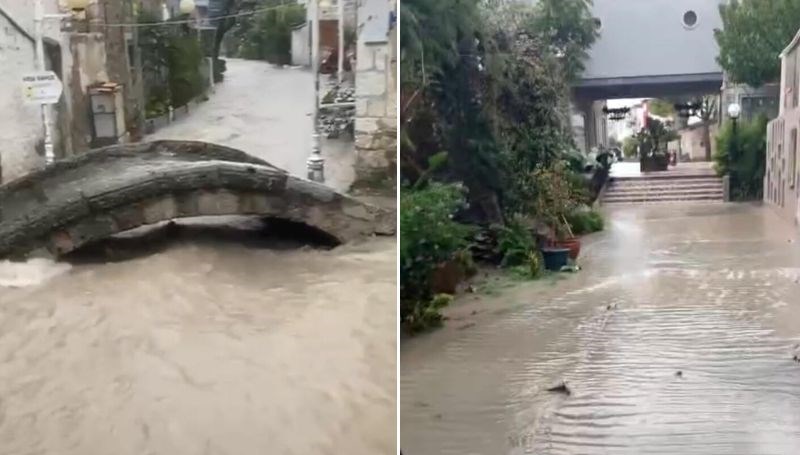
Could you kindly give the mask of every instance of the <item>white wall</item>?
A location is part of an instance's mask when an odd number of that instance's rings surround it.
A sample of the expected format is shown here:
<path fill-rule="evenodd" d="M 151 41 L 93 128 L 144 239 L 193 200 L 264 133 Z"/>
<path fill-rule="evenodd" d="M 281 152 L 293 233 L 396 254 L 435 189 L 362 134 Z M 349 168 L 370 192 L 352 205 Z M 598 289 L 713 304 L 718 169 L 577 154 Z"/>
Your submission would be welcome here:
<path fill-rule="evenodd" d="M 292 64 L 295 65 L 310 66 L 311 62 L 310 59 L 309 26 L 307 22 L 305 25 L 292 31 L 291 42 Z"/>
<path fill-rule="evenodd" d="M 37 106 L 23 104 L 21 85 L 21 76 L 35 70 L 34 44 L 5 17 L 0 15 L 0 101 L 0 165 L 2 169 L 0 180 L 4 182 L 23 175 L 42 163 L 44 158 L 36 153 L 36 146 L 43 138 L 43 127 L 40 110 Z M 33 0 L 0 0 L 0 8 L 32 36 L 33 32 Z M 57 42 L 60 34 L 57 24 L 49 24 L 44 35 Z M 58 3 L 54 1 L 46 1 L 46 12 L 56 12 Z"/>
<path fill-rule="evenodd" d="M 718 48 L 712 30 L 723 27 L 717 7 L 726 0 L 594 0 L 592 14 L 601 20 L 600 38 L 589 51 L 590 56 L 584 75 L 584 79 L 641 76 L 714 73 L 722 71 L 715 59 L 718 54 Z M 690 29 L 683 25 L 683 14 L 692 9 L 698 17 L 696 25 Z"/>

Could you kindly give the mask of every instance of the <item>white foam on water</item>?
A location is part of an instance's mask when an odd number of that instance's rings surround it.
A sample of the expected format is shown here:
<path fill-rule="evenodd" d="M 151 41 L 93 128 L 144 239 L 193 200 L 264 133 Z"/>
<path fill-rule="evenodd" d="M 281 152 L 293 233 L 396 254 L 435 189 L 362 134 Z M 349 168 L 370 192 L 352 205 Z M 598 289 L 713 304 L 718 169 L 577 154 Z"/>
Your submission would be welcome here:
<path fill-rule="evenodd" d="M 66 273 L 71 269 L 71 265 L 64 263 L 60 263 L 49 259 L 39 258 L 33 258 L 24 262 L 0 261 L 0 287 L 13 288 L 19 288 L 39 285 L 59 275 Z"/>

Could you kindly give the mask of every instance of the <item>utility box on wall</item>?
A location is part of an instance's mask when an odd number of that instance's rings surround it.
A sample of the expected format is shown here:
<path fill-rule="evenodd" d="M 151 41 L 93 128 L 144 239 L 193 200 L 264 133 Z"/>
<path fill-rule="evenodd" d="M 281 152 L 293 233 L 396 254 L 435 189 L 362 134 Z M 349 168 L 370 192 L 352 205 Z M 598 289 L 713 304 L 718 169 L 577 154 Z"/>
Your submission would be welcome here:
<path fill-rule="evenodd" d="M 124 103 L 122 85 L 111 82 L 96 84 L 88 89 L 91 100 L 92 130 L 93 130 L 92 147 L 99 147 L 116 144 L 125 133 Z"/>

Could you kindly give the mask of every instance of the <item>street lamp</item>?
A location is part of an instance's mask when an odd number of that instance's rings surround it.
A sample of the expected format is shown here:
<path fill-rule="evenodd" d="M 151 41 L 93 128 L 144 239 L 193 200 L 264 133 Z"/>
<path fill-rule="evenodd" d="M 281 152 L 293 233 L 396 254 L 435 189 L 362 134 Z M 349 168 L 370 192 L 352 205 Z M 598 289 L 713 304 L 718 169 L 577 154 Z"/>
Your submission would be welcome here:
<path fill-rule="evenodd" d="M 34 4 L 34 35 L 35 47 L 36 69 L 41 72 L 46 70 L 44 50 L 44 21 L 47 19 L 56 19 L 60 20 L 71 16 L 68 14 L 45 14 L 43 4 L 43 0 L 36 0 Z M 55 160 L 52 131 L 50 106 L 46 104 L 41 104 L 41 110 L 45 133 L 44 141 L 45 161 L 47 165 L 52 164 Z M 85 2 L 73 1 L 68 5 L 71 9 L 76 10 L 85 9 L 86 5 Z"/>
<path fill-rule="evenodd" d="M 179 10 L 181 14 L 191 14 L 195 9 L 195 4 L 194 0 L 181 0 L 179 6 Z"/>
<path fill-rule="evenodd" d="M 736 174 L 734 173 L 732 168 L 735 165 L 738 153 L 738 133 L 737 129 L 738 125 L 738 119 L 741 113 L 741 108 L 739 104 L 733 101 L 728 107 L 728 115 L 732 121 L 732 131 L 731 144 L 729 148 L 727 159 L 727 166 L 728 174 L 730 177 L 730 188 L 736 188 L 735 179 Z"/>
<path fill-rule="evenodd" d="M 321 155 L 320 148 L 319 119 L 320 90 L 319 69 L 320 25 L 319 26 L 320 12 L 320 8 L 328 8 L 332 5 L 330 0 L 313 0 L 314 14 L 312 37 L 312 73 L 314 77 L 315 89 L 313 117 L 312 147 L 311 154 L 307 160 L 308 180 L 324 183 L 324 159 Z"/>

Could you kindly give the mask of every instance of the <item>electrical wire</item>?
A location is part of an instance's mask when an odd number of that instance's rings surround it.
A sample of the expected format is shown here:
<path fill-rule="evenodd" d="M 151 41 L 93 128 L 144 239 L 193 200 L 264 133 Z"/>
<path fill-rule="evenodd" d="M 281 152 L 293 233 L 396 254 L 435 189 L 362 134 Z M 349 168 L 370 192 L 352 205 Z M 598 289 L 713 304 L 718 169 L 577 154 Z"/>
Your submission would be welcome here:
<path fill-rule="evenodd" d="M 138 23 L 110 23 L 96 22 L 92 21 L 93 25 L 108 27 L 155 27 L 197 23 L 198 19 L 186 19 L 182 20 L 166 21 L 160 22 Z M 239 13 L 205 18 L 203 19 L 210 21 L 249 16 L 281 8 L 288 5 L 297 4 L 290 0 L 280 4 Z"/>

